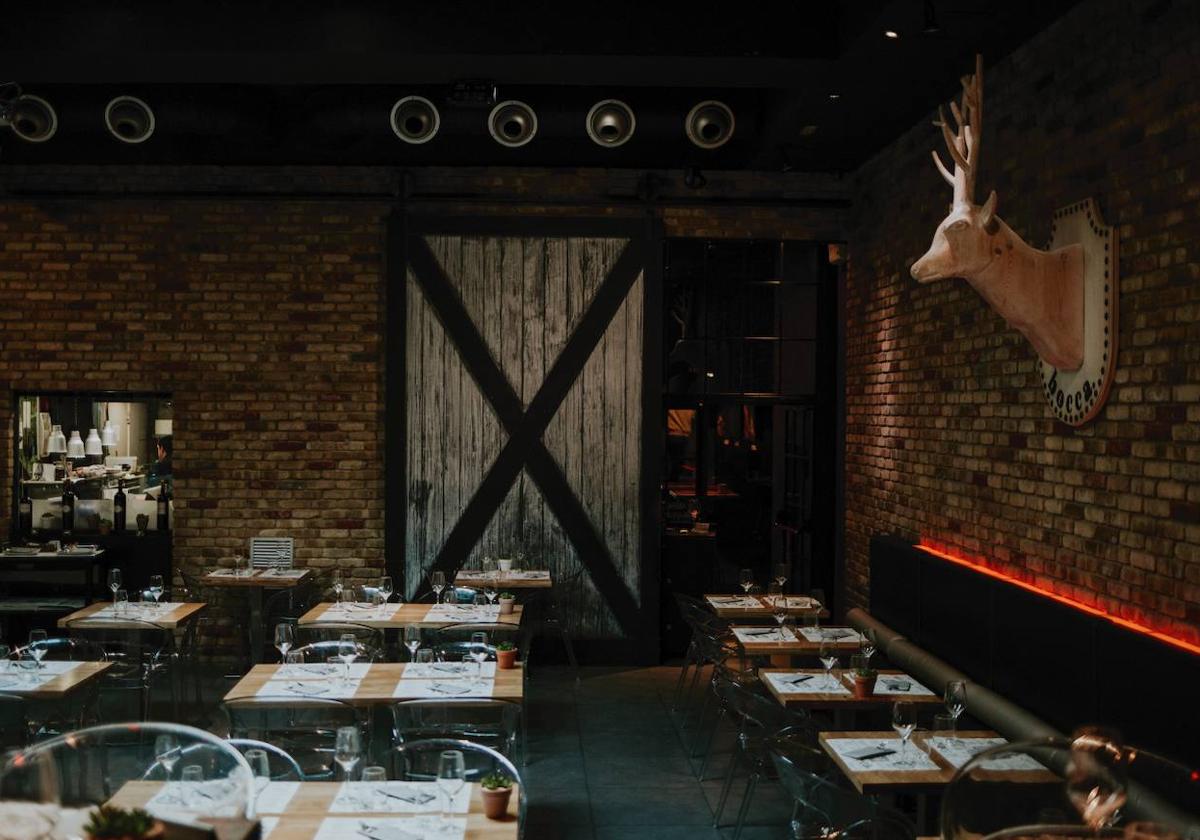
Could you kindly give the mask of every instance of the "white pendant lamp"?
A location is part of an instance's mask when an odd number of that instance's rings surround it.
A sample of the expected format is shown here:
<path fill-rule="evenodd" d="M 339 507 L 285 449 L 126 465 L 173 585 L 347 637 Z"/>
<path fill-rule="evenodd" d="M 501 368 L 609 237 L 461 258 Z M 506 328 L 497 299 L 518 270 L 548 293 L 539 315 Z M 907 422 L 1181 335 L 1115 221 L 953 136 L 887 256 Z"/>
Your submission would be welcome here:
<path fill-rule="evenodd" d="M 47 454 L 56 455 L 61 455 L 67 453 L 67 442 L 60 425 L 53 425 L 52 430 L 47 442 Z"/>
<path fill-rule="evenodd" d="M 103 427 L 100 433 L 101 441 L 102 446 L 109 447 L 115 447 L 117 444 L 117 430 L 112 426 L 111 421 L 106 419 Z"/>
<path fill-rule="evenodd" d="M 103 454 L 101 438 L 96 428 L 91 428 L 85 442 L 85 454 L 88 456 L 102 456 Z"/>
<path fill-rule="evenodd" d="M 85 457 L 85 446 L 78 430 L 73 430 L 70 438 L 67 444 L 67 457 L 74 459 L 81 459 Z"/>

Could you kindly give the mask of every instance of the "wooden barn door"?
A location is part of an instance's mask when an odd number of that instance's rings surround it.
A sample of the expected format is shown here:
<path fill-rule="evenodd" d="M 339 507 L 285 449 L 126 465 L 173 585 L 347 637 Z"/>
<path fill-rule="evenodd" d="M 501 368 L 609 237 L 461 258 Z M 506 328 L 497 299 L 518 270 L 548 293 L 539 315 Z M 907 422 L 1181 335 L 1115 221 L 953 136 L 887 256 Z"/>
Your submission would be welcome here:
<path fill-rule="evenodd" d="M 639 222 L 408 218 L 406 222 L 404 296 L 404 579 L 408 597 L 426 588 L 430 571 L 480 565 L 481 557 L 526 552 L 529 564 L 550 568 L 557 581 L 581 572 L 562 600 L 573 636 L 596 639 L 642 638 L 657 620 L 643 612 L 658 600 L 646 598 L 644 555 L 649 551 L 644 519 L 654 496 L 644 485 L 647 444 L 643 400 L 659 383 L 645 381 L 647 268 L 652 251 L 649 227 Z"/>

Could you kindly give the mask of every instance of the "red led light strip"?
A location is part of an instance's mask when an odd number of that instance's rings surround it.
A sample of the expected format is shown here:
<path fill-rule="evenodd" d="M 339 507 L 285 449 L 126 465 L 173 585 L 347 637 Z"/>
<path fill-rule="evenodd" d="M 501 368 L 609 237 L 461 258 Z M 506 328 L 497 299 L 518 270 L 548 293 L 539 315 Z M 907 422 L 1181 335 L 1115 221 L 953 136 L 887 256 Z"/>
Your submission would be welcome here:
<path fill-rule="evenodd" d="M 940 558 L 1045 597 L 1106 620 L 1121 627 L 1146 635 L 1194 654 L 1200 654 L 1200 646 L 1131 620 L 1119 617 L 1061 594 L 1040 587 L 968 559 L 950 554 L 925 543 L 921 542 L 916 546 L 924 551 Z"/>

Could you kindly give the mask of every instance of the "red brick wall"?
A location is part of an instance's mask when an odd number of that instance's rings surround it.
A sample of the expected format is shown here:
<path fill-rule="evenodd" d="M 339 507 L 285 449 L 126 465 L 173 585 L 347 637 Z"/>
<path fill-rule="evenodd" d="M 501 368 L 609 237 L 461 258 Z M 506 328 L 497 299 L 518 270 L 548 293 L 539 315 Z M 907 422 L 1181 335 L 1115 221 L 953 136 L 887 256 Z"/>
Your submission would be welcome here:
<path fill-rule="evenodd" d="M 866 602 L 868 538 L 881 530 L 928 540 L 1103 608 L 1200 642 L 1200 62 L 1196 3 L 1086 2 L 1005 60 L 985 62 L 985 129 L 977 198 L 996 188 L 1001 216 L 1030 243 L 1045 245 L 1053 209 L 1095 195 L 1108 222 L 1119 226 L 1121 289 L 1117 380 L 1106 407 L 1095 421 L 1078 431 L 1054 422 L 1043 400 L 1034 351 L 961 280 L 919 286 L 908 274 L 909 265 L 924 252 L 951 196 L 931 164 L 929 150 L 943 147 L 937 130 L 924 120 L 860 169 L 855 178 L 848 273 L 847 378 L 847 575 L 852 602 Z M 966 67 L 946 67 L 946 96 L 952 95 Z"/>

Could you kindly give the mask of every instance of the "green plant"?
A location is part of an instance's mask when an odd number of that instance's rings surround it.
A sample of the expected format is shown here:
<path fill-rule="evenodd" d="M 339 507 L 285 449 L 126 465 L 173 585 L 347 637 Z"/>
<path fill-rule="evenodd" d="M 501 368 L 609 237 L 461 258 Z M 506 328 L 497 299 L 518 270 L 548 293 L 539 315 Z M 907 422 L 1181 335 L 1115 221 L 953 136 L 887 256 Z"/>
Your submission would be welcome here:
<path fill-rule="evenodd" d="M 90 820 L 85 826 L 85 831 L 91 836 L 97 838 L 140 838 L 147 834 L 155 827 L 156 819 L 142 809 L 126 810 L 115 806 L 101 805 L 91 813 Z"/>
<path fill-rule="evenodd" d="M 515 595 L 511 592 L 506 591 L 499 594 L 499 599 L 504 600 L 515 600 Z"/>
<path fill-rule="evenodd" d="M 511 788 L 512 784 L 512 779 L 505 774 L 497 772 L 493 772 L 483 777 L 481 781 L 482 788 L 486 790 L 502 790 Z"/>
<path fill-rule="evenodd" d="M 515 645 L 511 642 L 506 641 L 496 644 L 496 650 L 501 651 L 505 651 L 516 650 Z"/>

